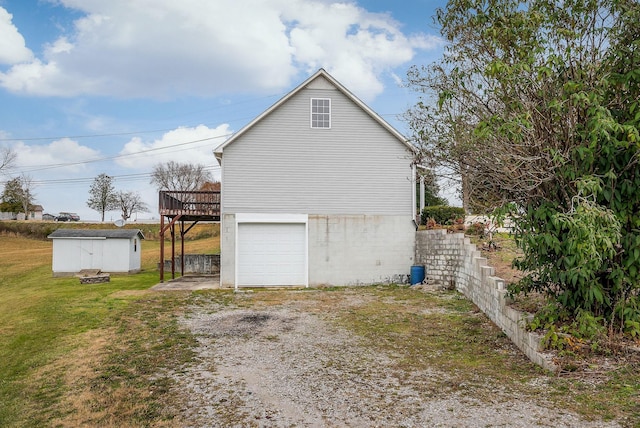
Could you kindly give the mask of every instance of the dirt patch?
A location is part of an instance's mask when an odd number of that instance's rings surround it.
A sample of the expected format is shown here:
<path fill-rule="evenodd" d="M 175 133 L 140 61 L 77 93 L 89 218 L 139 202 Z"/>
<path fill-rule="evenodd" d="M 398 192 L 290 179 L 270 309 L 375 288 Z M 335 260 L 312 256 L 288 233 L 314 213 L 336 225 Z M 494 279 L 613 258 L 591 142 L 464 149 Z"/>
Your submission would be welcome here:
<path fill-rule="evenodd" d="M 104 356 L 106 347 L 115 335 L 112 330 L 92 330 L 77 337 L 77 342 L 82 345 L 38 371 L 33 377 L 33 389 L 39 389 L 41 394 L 43 386 L 62 373 L 62 379 L 56 381 L 65 384 L 67 389 L 62 400 L 47 411 L 52 415 L 56 415 L 51 419 L 51 426 L 81 426 L 90 416 L 95 417 L 96 409 L 92 404 L 96 401 L 96 397 L 89 387 L 89 382 L 95 375 L 94 367 L 100 364 Z M 102 409 L 103 414 L 108 413 L 108 409 Z"/>
<path fill-rule="evenodd" d="M 546 426 L 566 427 L 581 426 L 618 426 L 614 423 L 588 423 L 575 414 L 534 399 L 535 393 L 528 395 L 480 376 L 461 379 L 454 371 L 412 363 L 406 359 L 412 342 L 403 341 L 403 350 L 379 346 L 341 326 L 339 313 L 356 312 L 365 305 L 378 303 L 374 294 L 354 292 L 286 292 L 236 295 L 232 304 L 221 304 L 205 299 L 192 307 L 180 320 L 181 325 L 196 335 L 198 341 L 196 362 L 175 371 L 177 406 L 181 426 L 270 427 L 362 426 L 461 427 L 508 426 L 513 427 Z M 431 335 L 414 336 L 416 348 Z M 530 385 L 544 384 L 546 376 L 530 380 Z M 472 316 L 468 328 L 481 328 Z M 446 318 L 446 310 L 439 307 L 435 314 Z M 518 352 L 511 349 L 499 349 L 495 352 Z"/>

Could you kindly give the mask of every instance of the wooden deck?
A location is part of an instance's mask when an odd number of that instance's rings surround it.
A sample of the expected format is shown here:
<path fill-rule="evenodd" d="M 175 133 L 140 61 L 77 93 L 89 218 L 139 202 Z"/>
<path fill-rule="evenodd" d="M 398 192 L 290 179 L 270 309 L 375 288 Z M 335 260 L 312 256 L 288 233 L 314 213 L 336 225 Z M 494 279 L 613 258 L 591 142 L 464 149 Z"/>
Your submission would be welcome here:
<path fill-rule="evenodd" d="M 171 276 L 175 280 L 176 236 L 177 233 L 181 241 L 181 275 L 184 276 L 184 236 L 199 222 L 220 222 L 220 191 L 159 191 L 160 233 L 160 282 L 164 282 L 165 238 L 166 231 L 170 233 L 171 243 Z M 192 223 L 185 228 L 185 222 Z M 165 216 L 169 221 L 165 225 Z M 179 228 L 176 234 L 176 224 Z"/>
<path fill-rule="evenodd" d="M 182 220 L 189 221 L 220 221 L 220 191 L 159 191 L 159 214 L 162 216 L 172 218 L 180 216 Z"/>

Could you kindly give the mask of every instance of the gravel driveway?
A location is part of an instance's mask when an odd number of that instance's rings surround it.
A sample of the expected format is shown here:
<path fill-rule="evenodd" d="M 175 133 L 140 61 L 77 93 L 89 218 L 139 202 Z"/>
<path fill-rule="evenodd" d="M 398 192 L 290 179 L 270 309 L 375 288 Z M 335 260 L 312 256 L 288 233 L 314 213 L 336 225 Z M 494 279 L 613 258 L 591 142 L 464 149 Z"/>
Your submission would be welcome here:
<path fill-rule="evenodd" d="M 331 309 L 320 309 L 313 299 L 296 300 L 296 293 L 290 292 L 291 298 L 267 304 L 260 303 L 251 293 L 233 295 L 233 302 L 229 304 L 210 302 L 194 305 L 180 322 L 198 337 L 197 362 L 173 374 L 179 386 L 176 390 L 181 406 L 177 411 L 185 426 L 200 427 L 527 427 L 535 426 L 572 427 L 618 426 L 601 422 L 592 423 L 581 420 L 578 416 L 557 408 L 551 408 L 494 386 L 481 394 L 465 391 L 464 384 L 454 392 L 444 393 L 450 380 L 448 373 L 433 369 L 407 372 L 398 361 L 399 356 L 365 345 L 364 341 L 335 322 Z M 370 298 L 356 292 L 345 293 L 339 304 L 342 310 Z M 546 377 L 542 376 L 532 382 L 545 382 Z"/>

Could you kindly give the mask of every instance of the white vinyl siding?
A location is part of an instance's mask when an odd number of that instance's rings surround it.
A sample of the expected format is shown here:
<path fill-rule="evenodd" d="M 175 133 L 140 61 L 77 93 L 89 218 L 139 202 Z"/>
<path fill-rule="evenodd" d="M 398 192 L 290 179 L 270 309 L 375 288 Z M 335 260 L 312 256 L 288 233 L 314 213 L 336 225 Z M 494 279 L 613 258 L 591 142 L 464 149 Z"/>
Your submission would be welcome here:
<path fill-rule="evenodd" d="M 255 124 L 238 139 L 224 149 L 223 164 L 223 213 L 249 212 L 264 213 L 351 214 L 399 215 L 413 216 L 412 200 L 413 196 L 411 154 L 405 145 L 339 90 L 306 88 L 299 92 L 273 112 Z M 319 131 L 309 127 L 309 107 L 311 98 L 331 99 L 331 128 Z"/>

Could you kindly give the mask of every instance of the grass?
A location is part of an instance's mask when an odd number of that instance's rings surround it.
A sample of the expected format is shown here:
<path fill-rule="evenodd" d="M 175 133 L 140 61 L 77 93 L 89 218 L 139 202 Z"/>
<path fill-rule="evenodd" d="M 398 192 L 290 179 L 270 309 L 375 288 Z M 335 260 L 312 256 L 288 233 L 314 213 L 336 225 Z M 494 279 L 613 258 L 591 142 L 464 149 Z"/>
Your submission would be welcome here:
<path fill-rule="evenodd" d="M 99 354 L 106 353 L 105 365 L 115 354 L 134 362 L 141 348 L 149 347 L 153 351 L 150 355 L 164 354 L 158 347 L 173 346 L 175 337 L 180 338 L 172 313 L 181 300 L 158 294 L 140 300 L 147 289 L 159 281 L 155 267 L 159 252 L 159 241 L 142 241 L 142 273 L 135 275 L 112 275 L 110 283 L 81 286 L 77 278 L 53 278 L 51 272 L 51 242 L 4 235 L 0 239 L 0 362 L 0 426 L 44 426 L 45 422 L 62 416 L 66 412 L 64 403 L 70 391 L 66 376 L 77 368 L 72 358 L 79 350 L 89 348 L 97 342 L 105 342 Z M 196 252 L 205 247 L 213 251 L 220 245 L 217 236 L 186 243 L 186 251 Z M 149 346 L 151 336 L 163 340 L 161 345 Z M 161 367 L 161 365 L 141 362 L 134 367 Z M 146 414 L 153 403 L 149 402 L 141 412 Z M 163 358 L 176 361 L 171 354 Z M 125 346 L 117 351 L 114 344 Z M 190 342 L 185 339 L 184 344 L 187 349 Z M 139 328 L 131 329 L 136 323 Z"/>
<path fill-rule="evenodd" d="M 406 381 L 421 382 L 420 373 L 431 370 L 447 374 L 447 383 L 423 382 L 433 396 L 456 392 L 491 399 L 493 391 L 513 392 L 531 400 L 559 405 L 590 418 L 615 419 L 630 427 L 640 427 L 640 368 L 637 364 L 595 368 L 591 375 L 554 377 L 530 363 L 475 306 L 455 292 L 432 294 L 396 286 L 272 291 L 261 289 L 248 293 L 217 291 L 154 293 L 146 290 L 158 281 L 156 269 L 160 242 L 152 240 L 142 241 L 142 273 L 135 275 L 113 275 L 110 283 L 81 286 L 76 278 L 51 278 L 51 242 L 0 235 L 0 410 L 0 427 L 80 426 L 180 426 L 171 371 L 180 370 L 194 359 L 194 337 L 180 328 L 177 321 L 190 305 L 206 305 L 214 310 L 220 307 L 256 308 L 283 305 L 295 298 L 307 310 L 355 333 L 366 347 L 393 355 L 399 372 L 407 374 Z M 215 252 L 219 247 L 218 235 L 185 242 L 187 252 Z M 356 294 L 355 304 L 346 305 L 347 297 Z"/>

